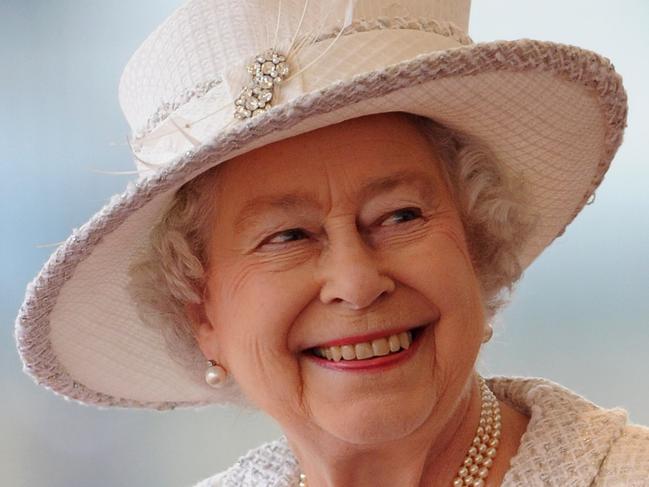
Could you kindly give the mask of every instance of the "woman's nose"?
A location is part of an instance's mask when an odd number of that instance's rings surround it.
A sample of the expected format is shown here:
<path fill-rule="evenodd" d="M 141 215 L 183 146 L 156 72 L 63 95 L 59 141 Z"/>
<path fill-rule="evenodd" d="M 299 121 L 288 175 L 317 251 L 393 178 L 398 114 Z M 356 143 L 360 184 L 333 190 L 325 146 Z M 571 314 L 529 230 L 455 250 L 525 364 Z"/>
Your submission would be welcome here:
<path fill-rule="evenodd" d="M 391 293 L 395 287 L 394 281 L 384 273 L 383 266 L 373 251 L 363 240 L 357 232 L 350 232 L 344 236 L 334 239 L 330 238 L 329 243 L 322 253 L 319 262 L 322 285 L 320 293 L 320 299 L 324 304 L 339 302 L 352 309 L 362 309 L 373 304 L 381 295 Z"/>

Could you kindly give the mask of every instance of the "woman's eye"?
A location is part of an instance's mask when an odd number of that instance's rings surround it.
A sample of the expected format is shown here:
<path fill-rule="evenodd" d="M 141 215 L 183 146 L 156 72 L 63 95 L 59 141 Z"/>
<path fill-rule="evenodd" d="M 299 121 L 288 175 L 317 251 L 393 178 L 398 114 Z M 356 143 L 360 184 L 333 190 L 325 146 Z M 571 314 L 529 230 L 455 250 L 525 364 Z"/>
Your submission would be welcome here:
<path fill-rule="evenodd" d="M 299 228 L 294 228 L 279 232 L 273 235 L 263 243 L 274 244 L 281 244 L 294 241 L 301 240 L 301 236 L 306 236 L 306 232 Z"/>
<path fill-rule="evenodd" d="M 396 225 L 397 224 L 413 220 L 422 217 L 422 212 L 419 208 L 413 207 L 403 208 L 390 213 L 388 217 L 382 221 L 381 225 L 385 227 L 386 222 L 390 222 L 394 221 Z M 387 225 L 391 225 L 391 223 L 387 223 Z"/>

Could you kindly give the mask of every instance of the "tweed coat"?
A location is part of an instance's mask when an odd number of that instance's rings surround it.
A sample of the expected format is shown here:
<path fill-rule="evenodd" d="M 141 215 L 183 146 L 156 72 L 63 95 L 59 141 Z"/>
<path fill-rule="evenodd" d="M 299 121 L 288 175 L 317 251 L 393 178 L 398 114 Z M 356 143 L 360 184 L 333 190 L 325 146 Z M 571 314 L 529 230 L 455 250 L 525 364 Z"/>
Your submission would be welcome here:
<path fill-rule="evenodd" d="M 499 377 L 485 378 L 495 395 L 531 418 L 517 453 L 510 461 L 510 467 L 503 480 L 502 487 L 526 486 L 587 487 L 649 487 L 649 427 L 629 423 L 627 412 L 620 408 L 603 408 L 558 384 L 544 378 L 514 377 Z M 228 469 L 198 483 L 195 487 L 294 487 L 298 486 L 299 466 L 284 436 L 252 450 Z"/>

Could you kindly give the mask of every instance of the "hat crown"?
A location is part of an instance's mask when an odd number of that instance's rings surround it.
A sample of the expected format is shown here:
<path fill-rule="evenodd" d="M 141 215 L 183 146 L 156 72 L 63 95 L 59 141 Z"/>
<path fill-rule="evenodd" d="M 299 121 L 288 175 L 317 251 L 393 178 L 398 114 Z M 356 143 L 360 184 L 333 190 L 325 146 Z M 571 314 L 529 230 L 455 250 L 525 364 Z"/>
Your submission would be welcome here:
<path fill-rule="evenodd" d="M 120 105 L 134 133 L 142 132 L 158 110 L 166 105 L 170 106 L 185 94 L 190 98 L 196 88 L 219 79 L 223 71 L 235 64 L 239 64 L 277 43 L 286 46 L 296 36 L 316 35 L 328 29 L 334 29 L 349 21 L 402 17 L 427 19 L 451 23 L 461 30 L 467 32 L 470 4 L 470 0 L 331 0 L 325 1 L 313 0 L 189 0 L 180 7 L 146 39 L 127 64 L 120 82 Z"/>

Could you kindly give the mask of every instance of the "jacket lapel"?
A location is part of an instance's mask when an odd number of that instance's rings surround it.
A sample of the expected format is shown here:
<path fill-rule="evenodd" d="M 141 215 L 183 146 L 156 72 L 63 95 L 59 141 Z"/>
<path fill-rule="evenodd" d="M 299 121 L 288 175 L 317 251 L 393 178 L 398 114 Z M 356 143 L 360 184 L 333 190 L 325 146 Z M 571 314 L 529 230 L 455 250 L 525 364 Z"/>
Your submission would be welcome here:
<path fill-rule="evenodd" d="M 522 412 L 530 416 L 528 427 L 522 438 L 518 453 L 510 460 L 511 467 L 503 479 L 502 487 L 525 486 L 556 486 L 585 487 L 593 484 L 601 465 L 612 445 L 622 434 L 627 421 L 627 413 L 622 409 L 604 409 L 554 382 L 540 378 L 493 377 L 487 381 L 497 397 L 511 404 Z"/>

